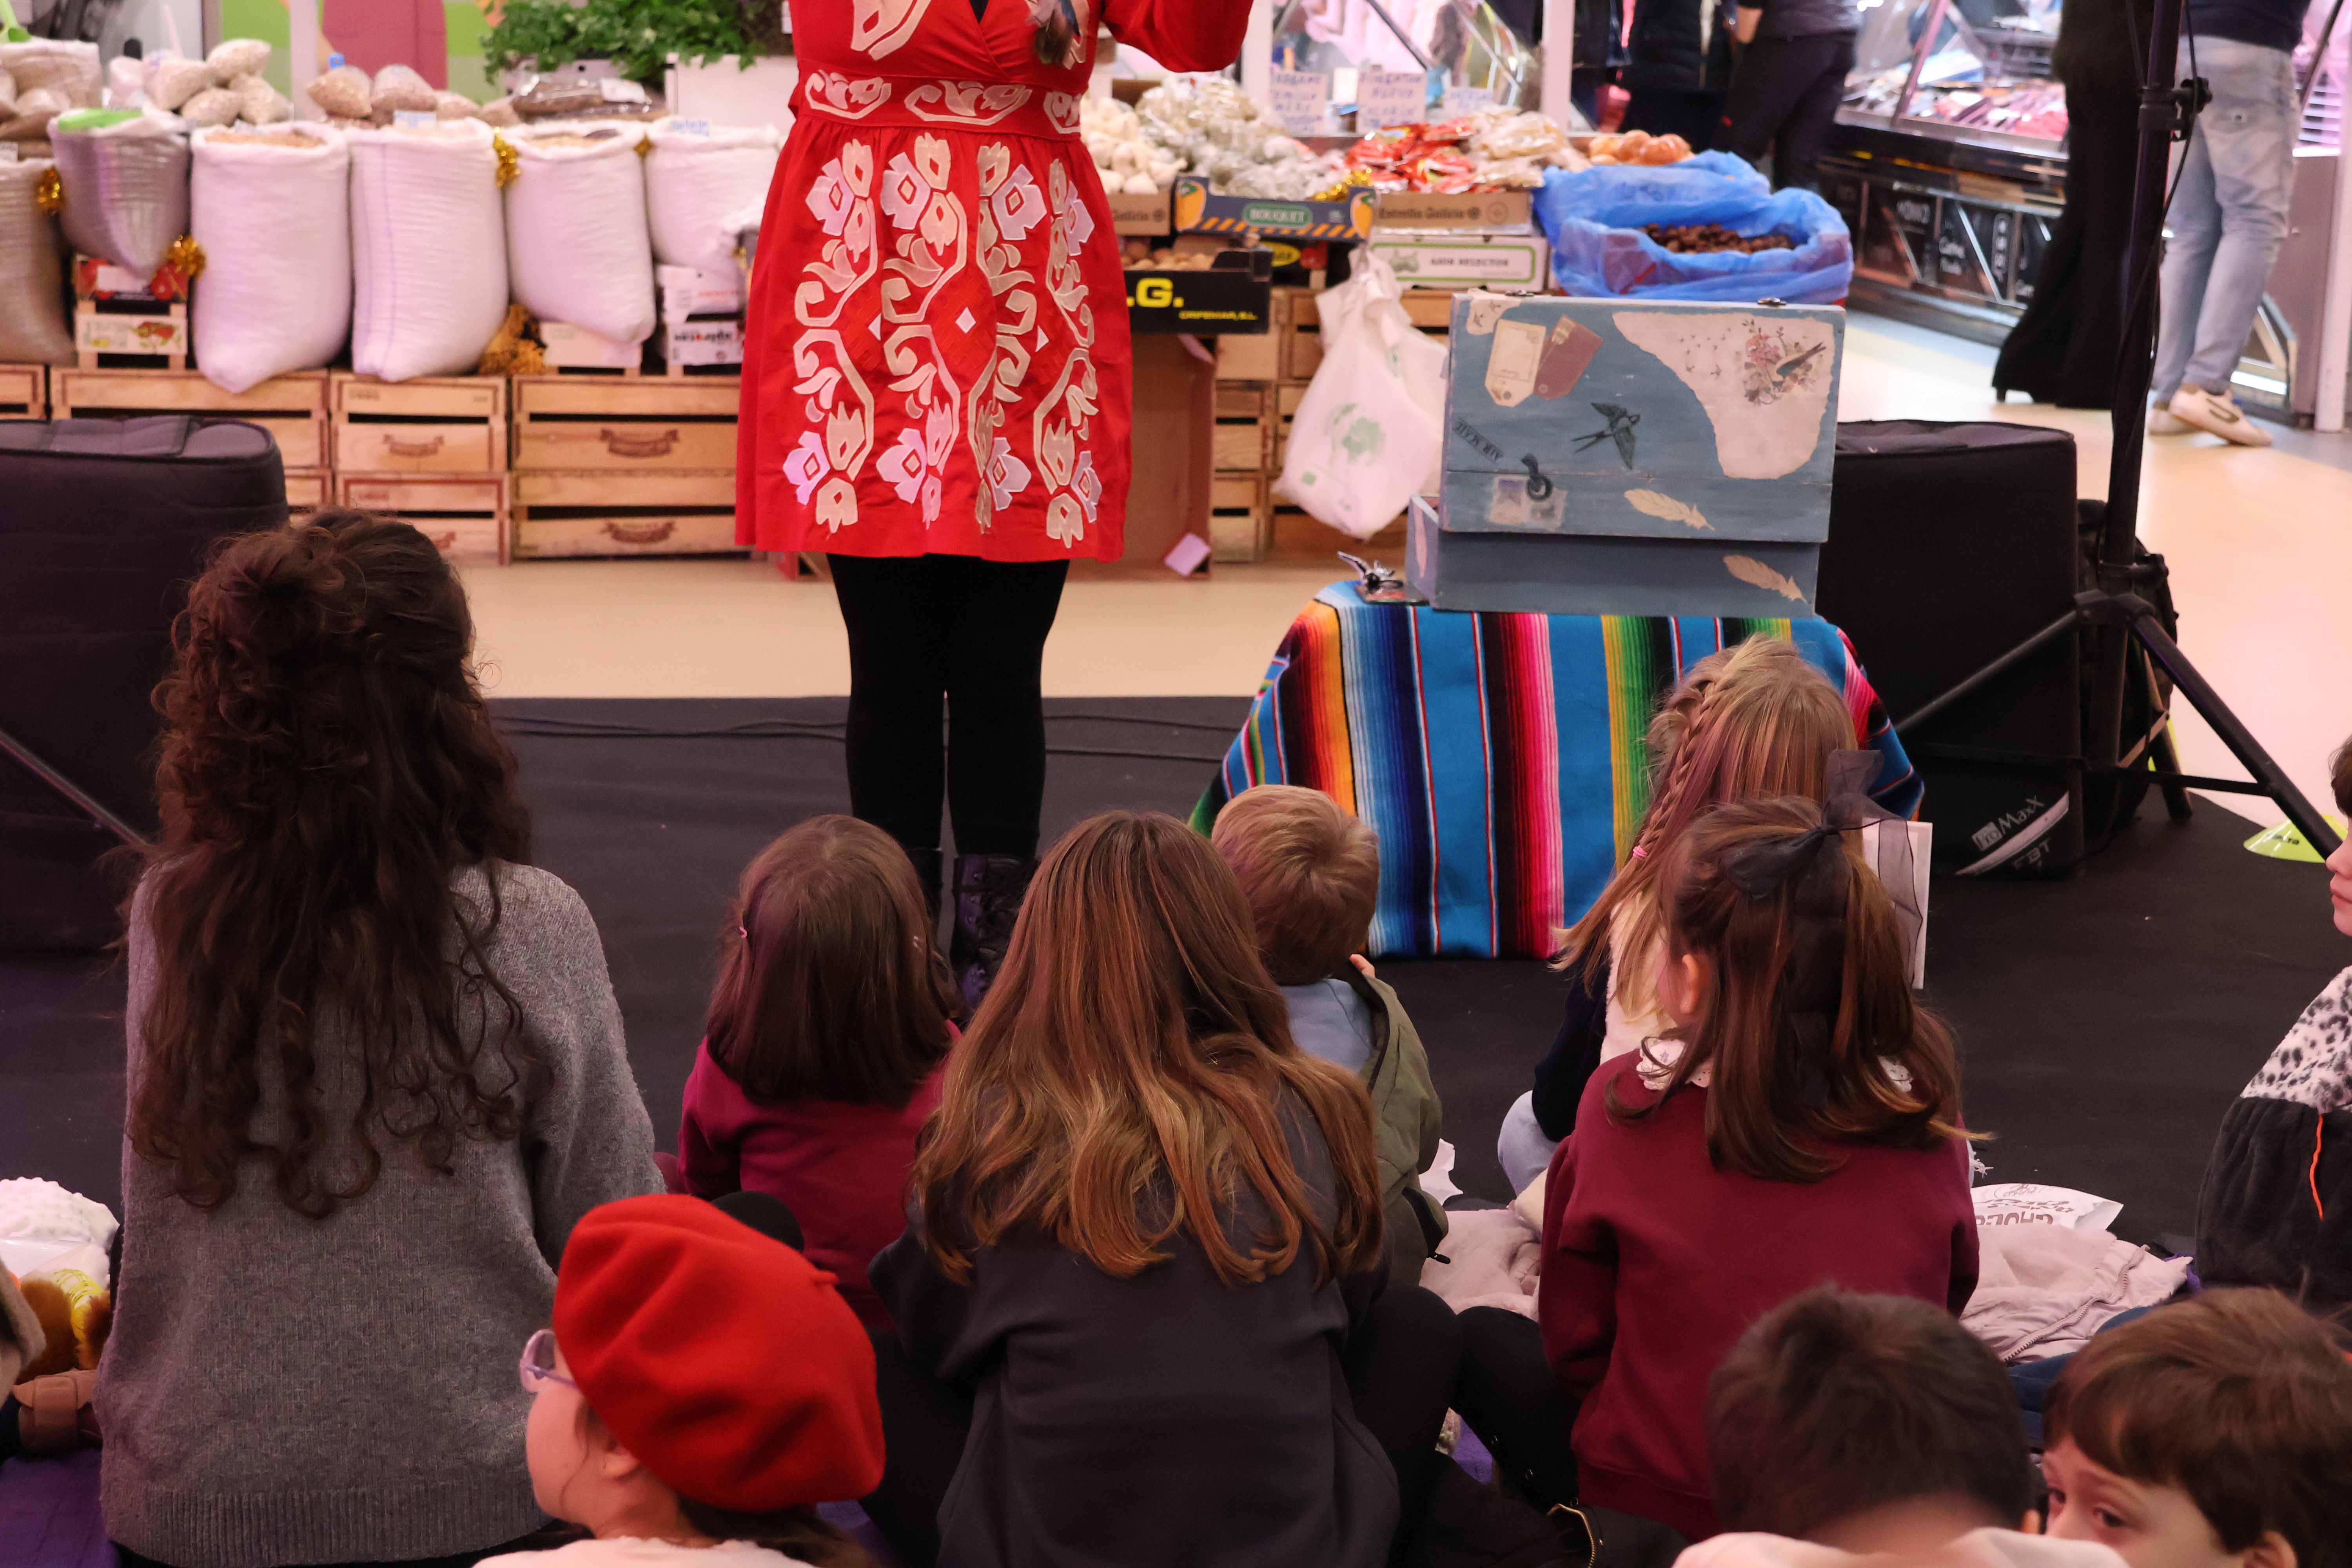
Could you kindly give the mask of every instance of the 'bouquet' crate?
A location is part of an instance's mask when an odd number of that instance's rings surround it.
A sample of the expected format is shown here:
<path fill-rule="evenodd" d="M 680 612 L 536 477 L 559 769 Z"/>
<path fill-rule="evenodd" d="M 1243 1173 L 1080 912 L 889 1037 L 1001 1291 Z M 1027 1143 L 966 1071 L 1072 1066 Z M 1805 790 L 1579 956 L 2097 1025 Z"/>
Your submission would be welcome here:
<path fill-rule="evenodd" d="M 557 473 L 623 470 L 699 473 L 734 468 L 740 376 L 639 377 L 515 377 L 514 468 L 518 471 Z"/>
<path fill-rule="evenodd" d="M 524 469 L 514 476 L 514 520 L 510 556 L 514 561 L 590 556 L 742 553 L 736 541 L 734 470 L 622 472 L 606 471 L 561 472 Z"/>
<path fill-rule="evenodd" d="M 47 417 L 47 371 L 46 366 L 36 364 L 0 364 L 0 420 L 39 420 Z"/>
<path fill-rule="evenodd" d="M 158 369 L 94 369 L 59 367 L 51 374 L 49 397 L 54 417 L 125 417 L 145 416 L 194 415 L 248 421 L 268 430 L 276 441 L 286 470 L 319 469 L 331 466 L 328 443 L 328 372 L 297 372 L 268 380 L 242 393 L 226 393 L 195 372 Z"/>
<path fill-rule="evenodd" d="M 505 472 L 509 463 L 508 382 L 500 376 L 429 377 L 392 384 L 349 373 L 337 373 L 333 380 L 334 466 L 340 470 L 373 473 L 446 473 L 480 476 Z"/>
<path fill-rule="evenodd" d="M 1301 289 L 1293 300 L 1283 323 L 1280 375 L 1285 381 L 1302 382 L 1311 380 L 1324 354 L 1314 293 Z M 1417 289 L 1404 292 L 1402 302 L 1409 319 L 1423 334 L 1444 342 L 1448 335 L 1454 300 L 1457 297 L 1453 291 Z"/>
<path fill-rule="evenodd" d="M 453 563 L 474 564 L 506 564 L 509 536 L 508 479 L 506 476 L 342 472 L 336 476 L 335 491 L 340 505 L 399 518 L 418 529 Z"/>

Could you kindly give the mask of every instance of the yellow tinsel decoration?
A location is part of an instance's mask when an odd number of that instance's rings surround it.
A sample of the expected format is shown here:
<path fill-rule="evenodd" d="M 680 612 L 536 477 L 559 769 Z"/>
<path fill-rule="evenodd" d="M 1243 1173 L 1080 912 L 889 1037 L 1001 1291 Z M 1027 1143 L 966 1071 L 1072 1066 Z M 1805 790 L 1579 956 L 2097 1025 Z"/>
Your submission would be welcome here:
<path fill-rule="evenodd" d="M 185 281 L 192 282 L 201 276 L 206 266 L 207 258 L 201 246 L 187 235 L 183 235 L 172 242 L 167 250 L 164 262 L 165 267 L 175 269 Z"/>
<path fill-rule="evenodd" d="M 1369 170 L 1360 168 L 1351 170 L 1338 183 L 1313 195 L 1310 199 L 1318 201 L 1337 201 L 1344 198 L 1348 191 L 1354 187 L 1370 185 L 1373 177 Z"/>
<path fill-rule="evenodd" d="M 61 212 L 66 202 L 61 179 L 53 165 L 38 177 L 35 192 L 37 204 L 44 214 L 54 217 Z"/>
<path fill-rule="evenodd" d="M 503 135 L 494 135 L 493 147 L 497 163 L 495 184 L 500 190 L 509 185 L 519 176 L 520 167 L 519 152 Z"/>

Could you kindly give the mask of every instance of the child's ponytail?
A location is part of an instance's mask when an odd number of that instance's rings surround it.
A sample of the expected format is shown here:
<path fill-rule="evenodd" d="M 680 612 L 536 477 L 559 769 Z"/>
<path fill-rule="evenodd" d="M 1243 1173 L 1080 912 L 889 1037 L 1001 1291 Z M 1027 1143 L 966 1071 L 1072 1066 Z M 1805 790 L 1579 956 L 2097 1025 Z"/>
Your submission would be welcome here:
<path fill-rule="evenodd" d="M 1713 1163 L 1770 1181 L 1815 1182 L 1837 1167 L 1832 1144 L 1846 1141 L 1925 1148 L 1960 1135 L 1958 1070 L 1950 1032 L 1911 997 L 1906 933 L 1886 892 L 1848 844 L 1853 830 L 1830 822 L 1812 801 L 1785 797 L 1717 806 L 1667 852 L 1659 884 L 1664 953 L 1704 957 L 1710 977 L 1698 1018 L 1663 1076 L 1663 1093 L 1646 1108 L 1627 1107 L 1611 1088 L 1608 1110 L 1620 1121 L 1637 1121 L 1700 1073 L 1707 1074 L 1706 1137 Z"/>

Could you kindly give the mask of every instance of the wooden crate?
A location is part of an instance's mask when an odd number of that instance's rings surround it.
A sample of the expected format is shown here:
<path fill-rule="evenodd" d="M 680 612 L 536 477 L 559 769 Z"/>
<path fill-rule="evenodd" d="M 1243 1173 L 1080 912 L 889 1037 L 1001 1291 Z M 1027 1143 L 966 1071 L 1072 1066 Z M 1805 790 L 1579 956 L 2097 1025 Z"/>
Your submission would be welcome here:
<path fill-rule="evenodd" d="M 78 367 L 86 370 L 99 369 L 103 359 L 130 359 L 157 362 L 162 368 L 176 372 L 187 369 L 190 342 L 186 303 L 183 301 L 79 300 L 75 308 L 75 334 Z"/>
<path fill-rule="evenodd" d="M 519 471 L 515 477 L 511 560 L 586 556 L 741 553 L 735 533 L 735 476 L 731 469 L 702 471 L 580 472 Z"/>
<path fill-rule="evenodd" d="M 340 505 L 397 517 L 420 529 L 452 562 L 477 564 L 505 564 L 509 541 L 509 482 L 506 477 L 394 473 L 337 473 L 334 490 Z"/>
<path fill-rule="evenodd" d="M 1271 479 L 1264 473 L 1217 472 L 1212 478 L 1209 524 L 1213 563 L 1243 563 L 1260 560 L 1265 552 Z"/>
<path fill-rule="evenodd" d="M 1269 384 L 1220 382 L 1216 384 L 1214 423 L 1212 437 L 1212 468 L 1220 472 L 1259 472 L 1265 470 L 1272 447 L 1274 389 Z"/>
<path fill-rule="evenodd" d="M 325 468 L 331 465 L 328 437 L 329 379 L 325 371 L 294 373 L 268 380 L 238 395 L 226 392 L 194 371 L 59 368 L 50 374 L 50 400 L 54 417 L 104 417 L 190 414 L 246 420 L 268 430 L 277 443 L 284 468 L 290 471 Z"/>
<path fill-rule="evenodd" d="M 37 364 L 0 364 L 0 420 L 39 420 L 47 417 L 47 368 Z"/>
<path fill-rule="evenodd" d="M 1318 321 L 1313 294 L 1300 289 L 1283 320 L 1280 379 L 1292 382 L 1310 381 L 1323 356 Z M 1443 342 L 1448 334 L 1455 292 L 1442 290 L 1406 290 L 1402 300 L 1408 316 L 1421 331 Z"/>
<path fill-rule="evenodd" d="M 1347 569 L 1336 557 L 1340 551 L 1370 560 L 1378 554 L 1383 563 L 1402 570 L 1406 540 L 1404 518 L 1400 514 L 1370 540 L 1362 540 L 1324 524 L 1301 509 L 1276 497 L 1271 507 L 1265 531 L 1265 545 L 1259 559 L 1276 563 L 1328 566 L 1337 574 Z"/>
<path fill-rule="evenodd" d="M 638 377 L 515 377 L 514 467 L 518 472 L 656 471 L 706 473 L 734 468 L 740 376 Z"/>
<path fill-rule="evenodd" d="M 326 468 L 288 469 L 285 474 L 286 496 L 289 513 L 298 514 L 308 513 L 330 503 L 333 492 L 333 479 L 331 470 Z"/>
<path fill-rule="evenodd" d="M 1309 292 L 1300 289 L 1278 288 L 1272 291 L 1268 331 L 1261 334 L 1223 334 L 1216 339 L 1216 374 L 1218 381 L 1273 382 L 1282 377 L 1281 355 L 1290 300 Z"/>
<path fill-rule="evenodd" d="M 504 472 L 509 465 L 508 382 L 500 376 L 430 377 L 393 384 L 350 373 L 336 373 L 331 386 L 335 466 L 338 469 L 372 473 L 446 473 L 480 476 Z"/>
<path fill-rule="evenodd" d="M 1306 384 L 1285 384 L 1275 389 L 1274 427 L 1271 437 L 1269 468 L 1278 474 L 1285 462 L 1293 423 L 1307 389 Z"/>

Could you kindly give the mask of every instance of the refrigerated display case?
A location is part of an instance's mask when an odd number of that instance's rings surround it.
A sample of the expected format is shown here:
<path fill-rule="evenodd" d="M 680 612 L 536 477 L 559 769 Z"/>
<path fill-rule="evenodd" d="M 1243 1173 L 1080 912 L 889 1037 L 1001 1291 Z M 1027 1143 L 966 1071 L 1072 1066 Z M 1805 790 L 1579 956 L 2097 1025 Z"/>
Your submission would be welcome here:
<path fill-rule="evenodd" d="M 1998 342 L 2029 301 L 2041 254 L 2063 204 L 2065 114 L 2063 89 L 2049 70 L 2060 11 L 2053 0 L 1888 0 L 1865 9 L 1847 93 L 1821 166 L 1823 195 L 1843 213 L 1855 238 L 1857 300 L 1971 337 Z"/>

